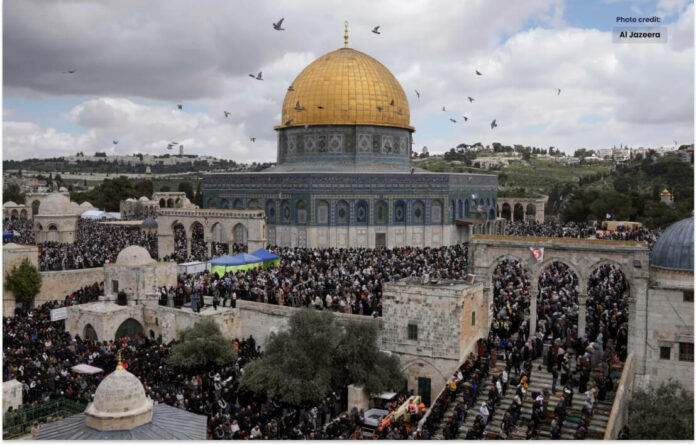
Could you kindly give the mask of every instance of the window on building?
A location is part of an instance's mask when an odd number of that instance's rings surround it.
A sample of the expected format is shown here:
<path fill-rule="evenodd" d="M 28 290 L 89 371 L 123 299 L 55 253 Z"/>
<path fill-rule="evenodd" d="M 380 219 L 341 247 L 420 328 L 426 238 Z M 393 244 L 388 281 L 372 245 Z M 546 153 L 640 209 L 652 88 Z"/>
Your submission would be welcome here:
<path fill-rule="evenodd" d="M 660 347 L 660 359 L 665 360 L 670 360 L 671 356 L 671 347 Z"/>
<path fill-rule="evenodd" d="M 474 326 L 475 326 L 476 322 L 476 312 L 474 311 L 472 312 L 472 316 L 471 325 Z"/>
<path fill-rule="evenodd" d="M 694 362 L 694 343 L 683 343 L 679 342 L 679 361 L 687 361 Z"/>
<path fill-rule="evenodd" d="M 118 281 L 116 280 L 112 280 L 112 291 L 113 293 L 117 293 L 119 292 Z"/>
<path fill-rule="evenodd" d="M 408 327 L 408 339 L 411 340 L 417 340 L 418 328 L 419 327 L 415 324 L 409 324 Z"/>
<path fill-rule="evenodd" d="M 686 302 L 693 302 L 694 300 L 694 291 L 692 290 L 687 290 L 683 291 L 683 301 Z"/>

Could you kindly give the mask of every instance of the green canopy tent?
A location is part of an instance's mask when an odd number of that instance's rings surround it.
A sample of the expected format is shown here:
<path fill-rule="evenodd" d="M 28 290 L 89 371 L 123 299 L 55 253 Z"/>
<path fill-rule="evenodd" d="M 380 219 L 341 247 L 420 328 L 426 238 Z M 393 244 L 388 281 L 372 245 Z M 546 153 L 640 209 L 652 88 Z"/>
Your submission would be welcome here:
<path fill-rule="evenodd" d="M 253 255 L 244 253 L 233 256 L 225 255 L 209 261 L 211 274 L 216 273 L 221 276 L 226 272 L 236 272 L 240 270 L 256 269 L 262 265 L 263 261 L 262 259 Z"/>
<path fill-rule="evenodd" d="M 280 263 L 280 258 L 279 256 L 268 251 L 262 248 L 261 248 L 251 253 L 251 255 L 255 256 L 263 260 L 263 268 L 266 269 L 271 265 L 278 264 Z"/>

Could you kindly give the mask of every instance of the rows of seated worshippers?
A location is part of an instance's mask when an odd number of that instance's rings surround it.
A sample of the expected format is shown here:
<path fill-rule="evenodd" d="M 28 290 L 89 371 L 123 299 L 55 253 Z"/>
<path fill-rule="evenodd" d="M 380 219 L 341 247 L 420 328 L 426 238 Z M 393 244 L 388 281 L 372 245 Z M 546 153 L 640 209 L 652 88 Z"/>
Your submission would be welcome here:
<path fill-rule="evenodd" d="M 78 230 L 75 236 L 75 242 L 71 244 L 65 243 L 48 242 L 40 243 L 40 251 L 39 266 L 42 271 L 79 269 L 101 267 L 108 262 L 114 262 L 120 251 L 131 245 L 138 245 L 147 249 L 153 258 L 157 258 L 157 239 L 156 234 L 142 231 L 137 227 L 103 224 L 93 220 L 81 219 L 78 222 Z"/>
<path fill-rule="evenodd" d="M 24 245 L 28 245 L 35 244 L 35 236 L 33 224 L 33 219 L 22 220 L 18 219 L 12 220 L 8 219 L 3 221 L 3 232 L 13 233 L 14 237 L 6 241 L 3 237 L 3 243 L 7 243 L 9 242 Z"/>
<path fill-rule="evenodd" d="M 382 284 L 387 281 L 410 277 L 427 277 L 433 279 L 464 279 L 467 274 L 467 245 L 455 245 L 436 248 L 399 248 L 390 250 L 374 249 L 340 249 L 270 248 L 280 256 L 280 263 L 265 269 L 253 269 L 225 273 L 222 277 L 206 272 L 188 276 L 179 276 L 179 287 L 191 290 L 186 294 L 198 292 L 201 296 L 210 295 L 223 306 L 233 306 L 238 299 L 298 307 L 313 307 L 317 309 L 364 315 L 381 316 Z"/>

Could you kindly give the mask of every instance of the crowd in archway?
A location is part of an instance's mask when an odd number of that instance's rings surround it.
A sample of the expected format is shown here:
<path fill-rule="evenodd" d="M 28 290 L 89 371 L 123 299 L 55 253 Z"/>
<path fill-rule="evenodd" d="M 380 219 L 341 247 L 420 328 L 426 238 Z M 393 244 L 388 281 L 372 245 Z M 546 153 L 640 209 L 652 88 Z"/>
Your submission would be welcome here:
<path fill-rule="evenodd" d="M 161 301 L 167 301 L 166 295 L 174 295 L 175 305 L 180 306 L 194 300 L 193 306 L 199 308 L 205 295 L 213 296 L 223 306 L 231 306 L 238 299 L 298 307 L 310 307 L 355 314 L 381 316 L 382 284 L 387 281 L 413 276 L 435 279 L 465 279 L 467 274 L 467 245 L 457 245 L 437 248 L 397 248 L 389 250 L 352 248 L 348 249 L 331 248 L 323 249 L 277 248 L 273 250 L 281 257 L 279 265 L 264 269 L 255 269 L 227 273 L 221 278 L 207 273 L 185 276 L 180 276 L 179 289 L 160 289 Z"/>
<path fill-rule="evenodd" d="M 35 244 L 35 237 L 33 229 L 33 219 L 23 220 L 17 219 L 13 220 L 7 219 L 3 221 L 3 232 L 13 233 L 13 238 L 5 242 L 3 238 L 4 243 L 8 242 L 25 245 L 30 244 Z"/>

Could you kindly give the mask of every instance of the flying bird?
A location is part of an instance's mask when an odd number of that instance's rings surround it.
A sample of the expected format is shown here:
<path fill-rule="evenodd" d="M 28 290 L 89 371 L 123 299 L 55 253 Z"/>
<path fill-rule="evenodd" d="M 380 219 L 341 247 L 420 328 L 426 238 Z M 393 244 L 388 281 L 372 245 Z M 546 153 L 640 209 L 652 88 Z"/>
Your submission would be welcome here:
<path fill-rule="evenodd" d="M 285 122 L 285 126 L 290 126 L 292 122 L 292 119 L 289 120 Z"/>
<path fill-rule="evenodd" d="M 394 100 L 392 99 L 390 103 L 391 106 L 394 106 Z"/>
<path fill-rule="evenodd" d="M 561 91 L 561 89 L 560 88 L 556 88 L 557 92 L 557 95 L 560 95 Z"/>
<path fill-rule="evenodd" d="M 225 118 L 229 117 L 229 116 L 231 113 L 227 111 L 224 111 Z"/>
<path fill-rule="evenodd" d="M 496 119 L 494 119 L 491 123 L 491 129 L 493 129 L 498 126 L 496 122 Z"/>
<path fill-rule="evenodd" d="M 249 76 L 257 80 L 265 80 L 262 77 L 262 72 L 259 72 L 255 77 L 253 74 L 249 74 Z"/>
<path fill-rule="evenodd" d="M 373 28 L 372 33 L 378 34 L 382 34 L 379 31 L 380 26 L 377 26 Z"/>
<path fill-rule="evenodd" d="M 294 91 L 294 87 L 292 86 L 293 85 L 289 86 L 287 90 L 290 91 Z"/>
<path fill-rule="evenodd" d="M 475 101 L 474 100 L 474 98 L 470 97 L 468 97 L 468 100 L 471 102 Z"/>
<path fill-rule="evenodd" d="M 674 141 L 674 145 L 677 146 L 678 144 L 678 143 L 675 139 Z"/>
<path fill-rule="evenodd" d="M 170 145 L 179 145 L 179 143 L 175 141 L 173 142 L 171 142 Z"/>
<path fill-rule="evenodd" d="M 177 104 L 177 108 L 180 110 L 184 109 L 183 108 L 183 105 L 181 104 Z"/>
<path fill-rule="evenodd" d="M 454 123 L 458 122 L 454 119 L 452 118 L 451 118 L 449 120 Z"/>
<path fill-rule="evenodd" d="M 481 76 L 483 74 L 477 70 L 475 71 L 477 75 Z"/>
<path fill-rule="evenodd" d="M 381 112 L 382 111 L 382 107 L 381 106 L 377 106 L 378 111 Z"/>
<path fill-rule="evenodd" d="M 325 108 L 322 106 L 317 106 L 317 108 L 322 110 Z"/>
<path fill-rule="evenodd" d="M 256 139 L 255 137 L 251 137 L 250 140 L 252 143 L 255 143 Z"/>
<path fill-rule="evenodd" d="M 66 71 L 62 72 L 65 74 L 73 74 L 77 71 L 74 69 Z"/>
<path fill-rule="evenodd" d="M 418 98 L 420 98 L 420 92 L 418 90 L 414 90 L 416 93 Z"/>
<path fill-rule="evenodd" d="M 118 140 L 114 140 L 112 141 L 114 145 L 116 145 L 120 142 Z"/>
<path fill-rule="evenodd" d="M 167 147 L 168 150 L 170 150 L 174 148 L 174 145 L 172 144 L 168 144 Z"/>
<path fill-rule="evenodd" d="M 284 20 L 284 18 L 281 18 L 277 23 L 273 23 L 273 28 L 278 31 L 282 31 L 285 29 L 281 27 Z"/>
<path fill-rule="evenodd" d="M 445 110 L 446 112 L 446 108 L 444 105 L 442 108 L 443 113 Z"/>
<path fill-rule="evenodd" d="M 464 116 L 461 117 L 466 121 L 464 122 L 468 121 L 468 117 Z"/>
<path fill-rule="evenodd" d="M 299 101 L 297 101 L 295 108 L 295 110 L 300 111 L 304 111 L 305 109 L 305 108 L 301 106 Z"/>

